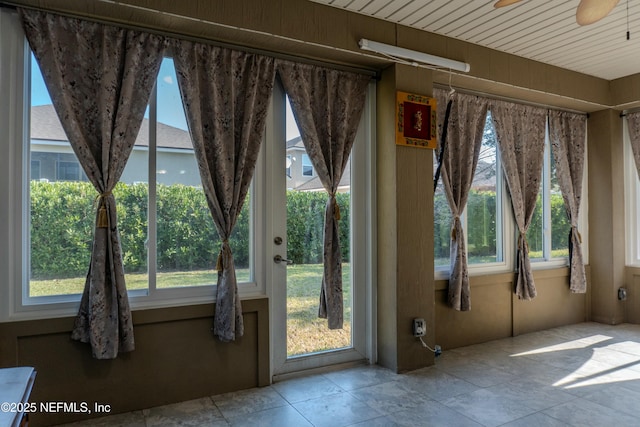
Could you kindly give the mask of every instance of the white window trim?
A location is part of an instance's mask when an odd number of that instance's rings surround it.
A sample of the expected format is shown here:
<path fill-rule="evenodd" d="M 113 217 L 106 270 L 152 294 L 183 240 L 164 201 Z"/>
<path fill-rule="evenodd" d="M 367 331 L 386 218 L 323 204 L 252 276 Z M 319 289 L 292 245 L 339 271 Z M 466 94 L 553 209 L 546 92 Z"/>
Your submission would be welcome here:
<path fill-rule="evenodd" d="M 496 245 L 496 257 L 503 260 L 489 263 L 468 263 L 469 276 L 475 276 L 504 273 L 512 271 L 514 263 L 514 251 L 510 247 L 515 240 L 514 223 L 507 190 L 500 158 L 499 151 L 496 146 L 496 160 L 497 164 L 496 173 L 496 200 L 500 201 L 499 207 L 496 213 L 496 241 L 501 243 Z M 435 268 L 435 280 L 445 280 L 449 278 L 450 270 L 449 266 L 443 266 Z M 468 245 L 466 206 L 460 218 L 461 220 L 465 238 L 466 248 Z"/>
<path fill-rule="evenodd" d="M 638 222 L 638 215 L 640 212 L 640 181 L 638 177 L 629 134 L 627 118 L 623 119 L 623 139 L 625 163 L 624 164 L 624 172 L 625 186 L 624 190 L 625 200 L 625 214 L 626 238 L 625 240 L 626 266 L 640 267 L 640 239 L 638 239 L 640 231 L 640 225 Z"/>
<path fill-rule="evenodd" d="M 28 189 L 30 178 L 30 167 L 24 159 L 29 159 L 29 139 L 30 93 L 29 65 L 30 50 L 15 11 L 0 8 L 0 76 L 0 92 L 4 95 L 0 102 L 0 128 L 8 130 L 0 135 L 0 147 L 6 155 L 0 157 L 0 200 L 10 201 L 0 205 L 0 322 L 40 319 L 75 316 L 79 307 L 81 294 L 40 297 L 27 296 L 30 266 L 29 253 L 29 210 L 23 208 L 29 201 Z M 215 302 L 216 284 L 185 288 L 154 289 L 150 282 L 149 290 L 129 290 L 129 299 L 132 310 L 210 303 Z M 252 187 L 251 226 L 251 254 L 253 267 L 251 282 L 238 284 L 241 299 L 257 298 L 266 296 L 264 277 L 264 260 L 255 254 L 264 247 L 264 223 L 255 220 L 262 217 L 265 208 L 264 191 L 265 183 L 255 179 Z M 262 150 L 256 166 L 255 176 L 262 176 L 265 163 Z"/>
<path fill-rule="evenodd" d="M 552 257 L 552 231 L 551 216 L 550 197 L 547 197 L 543 199 L 543 219 L 544 241 L 544 259 L 531 259 L 531 266 L 533 270 L 540 270 L 569 267 L 569 257 Z M 587 210 L 588 204 L 588 166 L 587 137 L 585 132 L 585 153 L 580 212 L 580 216 L 578 219 L 578 228 L 582 238 L 583 259 L 586 265 L 588 262 L 588 214 Z M 550 196 L 551 181 L 551 145 L 549 137 L 548 120 L 545 135 L 545 141 L 543 185 L 543 191 Z"/>
<path fill-rule="evenodd" d="M 496 197 L 501 200 L 502 208 L 498 213 L 497 223 L 502 222 L 502 227 L 497 227 L 497 240 L 502 239 L 503 261 L 494 263 L 468 265 L 470 276 L 496 274 L 515 271 L 516 239 L 517 235 L 515 221 L 511 207 L 511 202 L 507 194 L 502 165 L 497 151 L 498 172 L 496 179 L 498 183 Z M 541 270 L 567 267 L 569 262 L 568 257 L 551 258 L 551 226 L 550 197 L 545 197 L 543 209 L 544 245 L 545 259 L 531 259 L 532 270 Z M 582 239 L 583 259 L 586 265 L 589 259 L 588 214 L 586 207 L 588 207 L 588 153 L 586 147 L 587 136 L 585 134 L 585 156 L 580 215 L 578 226 Z M 636 249 L 636 265 L 640 266 L 640 236 L 637 234 L 640 230 L 632 229 L 630 218 L 634 218 L 634 213 L 640 211 L 640 180 L 631 181 L 626 174 L 626 181 L 635 185 L 634 190 L 629 192 L 636 210 L 630 211 L 631 207 L 627 206 L 627 224 L 628 230 L 635 230 L 627 233 L 628 238 L 627 245 L 627 254 L 631 251 L 629 239 L 639 243 Z M 547 128 L 545 132 L 545 147 L 544 160 L 543 191 L 550 192 L 551 147 Z M 631 152 L 625 120 L 625 151 L 626 165 L 631 164 L 635 173 L 635 166 Z M 450 269 L 447 265 L 435 269 L 435 280 L 445 280 L 449 278 Z M 465 238 L 467 240 L 465 211 L 461 217 L 465 231 Z M 628 173 L 628 165 L 624 173 Z M 635 223 L 632 227 L 639 227 Z M 632 262 L 629 257 L 627 263 Z"/>
<path fill-rule="evenodd" d="M 545 125 L 545 141 L 543 157 L 542 184 L 542 218 L 543 248 L 543 258 L 530 258 L 531 266 L 533 270 L 556 268 L 563 267 L 568 265 L 568 257 L 562 257 L 552 258 L 552 232 L 550 195 L 551 197 L 551 148 L 549 136 L 548 120 Z"/>

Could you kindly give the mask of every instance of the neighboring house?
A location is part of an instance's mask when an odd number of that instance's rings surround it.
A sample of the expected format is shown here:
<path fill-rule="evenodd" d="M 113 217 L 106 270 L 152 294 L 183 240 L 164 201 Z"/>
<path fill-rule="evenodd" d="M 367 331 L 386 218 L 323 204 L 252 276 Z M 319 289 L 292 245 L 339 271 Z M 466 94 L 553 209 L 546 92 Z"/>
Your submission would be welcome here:
<path fill-rule="evenodd" d="M 31 107 L 31 179 L 57 181 L 88 180 L 76 157 L 55 111 L 51 104 Z M 193 186 L 200 186 L 201 182 L 198 167 L 195 158 L 189 132 L 166 124 L 158 123 L 156 134 L 157 144 L 157 182 L 163 184 L 173 184 L 177 183 Z M 120 180 L 125 183 L 148 182 L 149 121 L 144 119 L 130 157 Z"/>
<path fill-rule="evenodd" d="M 287 141 L 286 149 L 286 160 L 287 188 L 300 191 L 323 191 L 324 188 L 309 157 L 306 153 L 306 150 L 300 136 Z M 349 191 L 351 170 L 349 161 L 347 164 L 338 188 L 338 192 L 342 192 Z"/>
<path fill-rule="evenodd" d="M 53 106 L 49 105 L 31 107 L 31 180 L 66 181 L 88 180 L 74 153 Z M 158 122 L 156 137 L 157 143 L 157 182 L 161 184 L 173 184 L 177 183 L 193 186 L 200 186 L 201 182 L 189 132 Z M 288 183 L 287 188 L 302 191 L 321 191 L 323 187 L 299 136 L 287 142 L 287 171 Z M 120 181 L 125 183 L 148 182 L 149 120 L 144 118 L 136 142 Z M 348 191 L 350 183 L 350 161 L 344 172 L 338 191 Z"/>

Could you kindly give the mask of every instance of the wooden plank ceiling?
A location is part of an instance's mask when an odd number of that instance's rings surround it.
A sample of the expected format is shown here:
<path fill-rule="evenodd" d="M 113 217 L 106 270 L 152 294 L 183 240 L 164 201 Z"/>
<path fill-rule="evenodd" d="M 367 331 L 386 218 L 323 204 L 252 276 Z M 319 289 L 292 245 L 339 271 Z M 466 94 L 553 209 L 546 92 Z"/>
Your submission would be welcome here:
<path fill-rule="evenodd" d="M 439 34 L 549 64 L 609 80 L 615 79 L 640 72 L 640 0 L 621 0 L 609 15 L 596 23 L 582 27 L 576 23 L 575 12 L 580 0 L 525 0 L 511 6 L 498 9 L 493 8 L 494 0 L 311 0 L 316 2 Z M 627 40 L 627 15 L 631 39 Z M 424 51 L 430 53 L 426 45 Z"/>

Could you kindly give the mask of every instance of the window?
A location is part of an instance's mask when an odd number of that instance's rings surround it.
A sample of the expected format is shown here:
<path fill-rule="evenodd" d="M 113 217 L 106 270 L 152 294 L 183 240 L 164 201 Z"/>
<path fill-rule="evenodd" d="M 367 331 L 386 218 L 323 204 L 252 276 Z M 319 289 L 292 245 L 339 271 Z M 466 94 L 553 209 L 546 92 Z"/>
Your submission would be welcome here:
<path fill-rule="evenodd" d="M 504 268 L 505 262 L 503 246 L 505 231 L 505 225 L 503 219 L 505 206 L 509 203 L 505 198 L 505 194 L 495 132 L 489 111 L 486 118 L 480 154 L 466 206 L 461 217 L 467 243 L 468 261 L 470 268 L 483 269 Z M 437 188 L 434 201 L 435 237 L 435 263 L 436 271 L 448 271 L 450 267 L 450 243 L 452 216 L 443 188 L 441 180 Z"/>
<path fill-rule="evenodd" d="M 31 160 L 30 165 L 30 174 L 31 180 L 40 180 L 41 178 L 40 165 L 40 161 L 38 160 Z"/>
<path fill-rule="evenodd" d="M 78 162 L 61 161 L 57 161 L 56 168 L 56 181 L 76 181 L 80 180 L 80 166 Z"/>
<path fill-rule="evenodd" d="M 305 176 L 313 176 L 313 167 L 310 159 L 308 155 L 306 154 L 302 154 L 302 175 Z"/>
<path fill-rule="evenodd" d="M 197 163 L 183 111 L 172 59 L 166 57 L 161 66 L 156 89 L 131 155 L 114 192 L 117 201 L 118 221 L 128 290 L 143 290 L 150 295 L 157 289 L 211 285 L 216 283 L 215 265 L 221 243 L 210 213 L 200 181 Z M 29 284 L 29 297 L 77 294 L 83 290 L 90 255 L 95 192 L 89 181 L 80 185 L 63 182 L 82 180 L 81 167 L 74 153 L 56 155 L 70 160 L 56 160 L 56 182 L 33 182 L 30 189 L 31 213 L 30 241 L 31 276 Z M 230 241 L 234 252 L 238 282 L 250 280 L 250 199 L 245 205 Z M 31 66 L 32 85 L 31 100 L 32 111 L 40 102 L 50 102 L 36 61 L 32 57 Z M 32 115 L 32 132 L 39 134 L 47 130 L 41 130 L 42 108 Z M 41 143 L 38 156 L 47 154 Z M 43 135 L 44 140 L 54 139 L 55 135 Z M 56 114 L 50 105 L 49 113 Z M 61 143 L 70 146 L 67 140 Z M 52 251 L 51 246 L 59 249 Z"/>
<path fill-rule="evenodd" d="M 75 314 L 88 269 L 95 221 L 95 200 L 97 193 L 87 178 L 58 120 L 35 59 L 30 55 L 16 12 L 1 8 L 0 16 L 0 74 L 10 77 L 0 80 L 3 97 L 0 101 L 0 110 L 15 113 L 0 115 L 0 146 L 6 156 L 0 156 L 0 187 L 0 197 L 11 202 L 0 205 L 0 240 L 12 251 L 0 261 L 0 319 L 28 319 Z M 157 84 L 133 150 L 120 181 L 114 190 L 126 278 L 132 308 L 187 304 L 214 301 L 217 276 L 215 268 L 220 242 L 201 186 L 199 172 L 185 121 L 172 60 L 166 57 L 159 73 Z M 264 295 L 264 283 L 256 284 L 253 261 L 255 244 L 254 182 L 230 240 L 234 253 L 241 296 Z M 257 176 L 265 165 L 259 162 L 256 168 Z"/>
<path fill-rule="evenodd" d="M 547 129 L 545 140 L 544 158 L 541 183 L 536 206 L 527 235 L 530 260 L 534 262 L 557 260 L 563 263 L 567 261 L 569 253 L 568 244 L 568 238 L 571 227 L 566 211 L 562 194 L 557 180 L 555 160 L 551 148 Z"/>
<path fill-rule="evenodd" d="M 503 177 L 495 133 L 489 111 L 486 119 L 481 152 L 466 207 L 461 218 L 466 233 L 468 258 L 470 272 L 498 270 L 512 270 L 515 242 L 516 229 Z M 555 161 L 551 150 L 547 128 L 541 186 L 536 208 L 527 235 L 530 251 L 530 258 L 534 266 L 556 266 L 565 265 L 568 260 L 568 239 L 570 227 L 556 173 Z M 440 182 L 435 193 L 434 206 L 435 264 L 436 270 L 441 275 L 449 270 L 450 262 L 449 258 L 451 225 L 451 212 Z M 583 250 L 587 259 L 586 234 L 583 232 Z M 587 214 L 583 212 L 579 220 L 582 225 L 587 223 Z M 586 186 L 582 185 L 585 192 L 582 197 L 583 203 L 586 199 Z M 581 226 L 580 230 L 586 230 L 586 226 Z"/>
<path fill-rule="evenodd" d="M 632 266 L 640 266 L 640 181 L 632 149 L 629 135 L 627 118 L 623 122 L 625 170 L 625 207 L 626 229 L 626 264 Z"/>
<path fill-rule="evenodd" d="M 291 167 L 294 160 L 292 155 L 288 155 L 286 156 L 285 165 L 285 173 L 287 178 L 291 178 L 292 177 L 291 172 Z"/>
<path fill-rule="evenodd" d="M 489 111 L 486 118 L 480 153 L 465 212 L 466 213 L 467 247 L 469 264 L 489 264 L 503 261 L 502 250 L 502 228 L 498 226 L 502 223 L 502 215 L 503 193 L 497 146 L 497 139 Z"/>

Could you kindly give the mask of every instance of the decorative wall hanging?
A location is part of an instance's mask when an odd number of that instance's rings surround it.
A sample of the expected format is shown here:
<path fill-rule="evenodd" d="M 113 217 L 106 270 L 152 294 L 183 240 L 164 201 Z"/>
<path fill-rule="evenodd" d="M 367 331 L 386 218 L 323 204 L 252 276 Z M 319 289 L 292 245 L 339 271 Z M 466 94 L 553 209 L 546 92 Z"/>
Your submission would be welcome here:
<path fill-rule="evenodd" d="M 396 109 L 396 144 L 399 145 L 436 149 L 436 130 L 437 126 L 436 117 L 436 100 L 422 95 L 411 94 L 404 92 L 397 92 Z"/>

